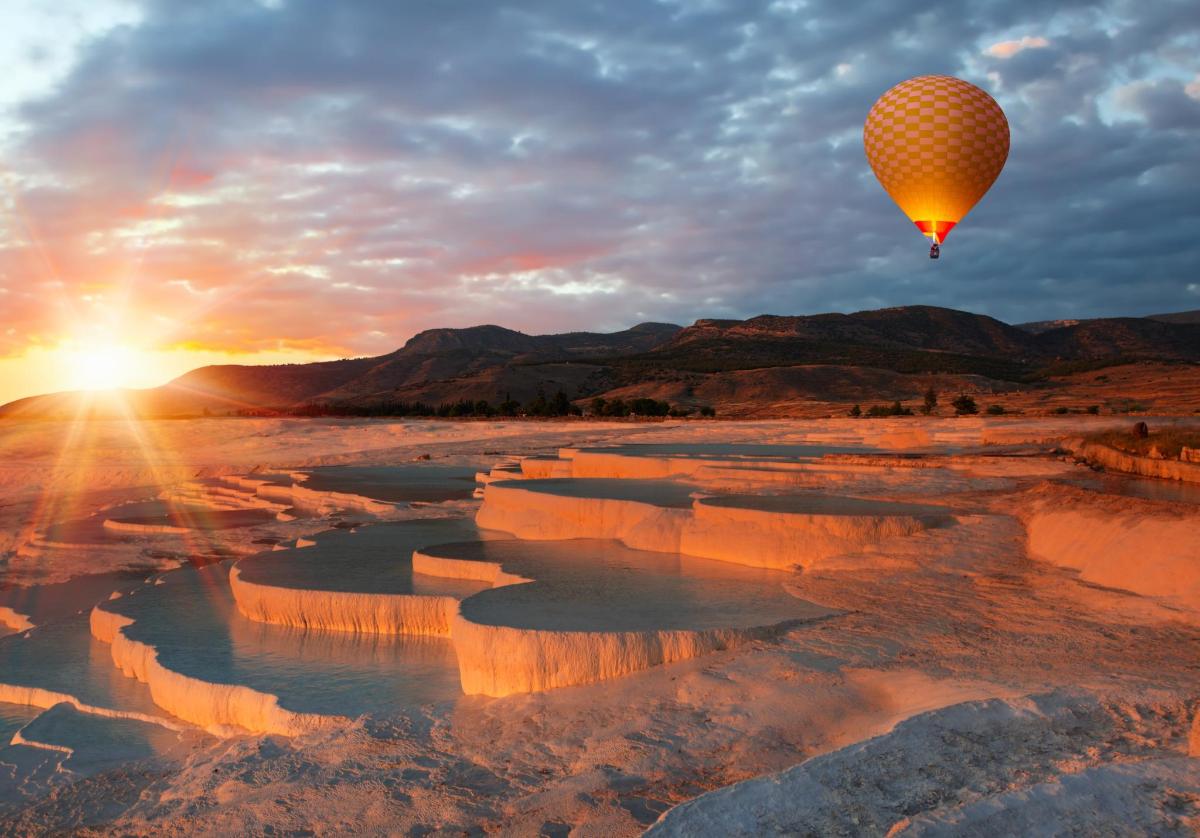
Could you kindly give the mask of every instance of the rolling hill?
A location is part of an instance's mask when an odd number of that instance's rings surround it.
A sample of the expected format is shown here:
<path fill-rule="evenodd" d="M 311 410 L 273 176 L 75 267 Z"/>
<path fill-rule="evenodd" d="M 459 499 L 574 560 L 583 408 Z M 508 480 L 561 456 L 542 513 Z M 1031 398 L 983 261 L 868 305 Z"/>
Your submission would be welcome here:
<path fill-rule="evenodd" d="M 1114 318 L 1013 325 L 986 316 L 932 306 L 911 306 L 843 314 L 796 316 L 765 315 L 745 320 L 700 320 L 688 327 L 648 322 L 620 332 L 531 335 L 493 325 L 423 331 L 388 355 L 311 364 L 275 366 L 214 366 L 197 369 L 159 388 L 125 392 L 124 401 L 137 415 L 152 416 L 270 412 L 351 412 L 419 401 L 429 405 L 466 400 L 529 402 L 541 391 L 583 401 L 600 395 L 627 398 L 647 396 L 686 406 L 712 405 L 732 416 L 786 413 L 801 402 L 830 403 L 914 398 L 931 384 L 942 390 L 998 393 L 1053 388 L 1061 376 L 1135 363 L 1191 366 L 1200 363 L 1200 324 L 1188 313 L 1141 318 Z M 69 415 L 80 409 L 80 395 L 67 393 L 25 399 L 0 407 L 0 415 L 34 417 Z"/>

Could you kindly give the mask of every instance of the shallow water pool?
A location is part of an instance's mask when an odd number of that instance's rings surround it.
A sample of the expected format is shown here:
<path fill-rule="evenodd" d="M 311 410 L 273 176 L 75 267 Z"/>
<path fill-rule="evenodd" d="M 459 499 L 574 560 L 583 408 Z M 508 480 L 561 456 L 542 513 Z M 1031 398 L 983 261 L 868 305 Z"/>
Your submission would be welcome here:
<path fill-rule="evenodd" d="M 159 581 L 105 607 L 137 620 L 124 630 L 128 637 L 155 646 L 161 663 L 168 669 L 212 683 L 237 684 L 277 696 L 281 706 L 292 711 L 354 716 L 365 713 L 384 712 L 457 698 L 461 693 L 455 654 L 451 642 L 446 638 L 397 635 L 368 635 L 287 628 L 247 620 L 238 612 L 228 585 L 228 562 L 203 568 L 185 568 L 162 575 Z"/>
<path fill-rule="evenodd" d="M 385 502 L 434 502 L 471 498 L 475 488 L 475 476 L 478 471 L 487 469 L 489 465 L 481 463 L 477 466 L 400 465 L 396 466 L 336 466 L 315 468 L 304 472 L 310 476 L 300 485 L 316 491 L 349 493 Z"/>

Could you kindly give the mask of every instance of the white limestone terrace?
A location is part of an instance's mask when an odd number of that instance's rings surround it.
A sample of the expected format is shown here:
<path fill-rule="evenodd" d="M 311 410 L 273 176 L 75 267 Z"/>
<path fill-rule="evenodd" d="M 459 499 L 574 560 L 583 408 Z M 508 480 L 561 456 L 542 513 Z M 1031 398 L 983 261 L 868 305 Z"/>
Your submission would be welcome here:
<path fill-rule="evenodd" d="M 412 551 L 433 544 L 469 539 L 498 538 L 506 535 L 482 530 L 469 518 L 413 519 L 366 526 L 353 531 L 337 530 L 317 535 L 311 547 L 267 553 L 239 561 L 230 571 L 230 585 L 240 613 L 252 620 L 296 627 L 387 634 L 421 634 L 447 636 L 459 600 L 488 587 L 484 582 L 433 577 L 413 573 Z"/>
<path fill-rule="evenodd" d="M 953 512 L 944 507 L 819 494 L 709 496 L 695 485 L 668 481 L 597 478 L 553 478 L 490 482 L 485 488 L 483 502 L 475 520 L 480 526 L 507 531 L 527 541 L 578 538 L 616 539 L 631 548 L 691 555 L 762 567 L 786 568 L 811 565 L 829 557 L 891 538 L 953 523 Z"/>
<path fill-rule="evenodd" d="M 246 731 L 292 735 L 347 725 L 352 718 L 370 712 L 386 713 L 456 698 L 460 693 L 452 646 L 443 638 L 302 630 L 250 621 L 238 613 L 227 580 L 229 569 L 225 563 L 201 568 L 185 568 L 165 574 L 129 595 L 97 605 L 90 616 L 94 637 L 111 645 L 112 662 L 123 672 L 147 684 L 154 703 L 167 712 L 217 734 Z"/>
<path fill-rule="evenodd" d="M 414 566 L 424 574 L 496 579 L 498 586 L 462 600 L 452 630 L 464 692 L 497 696 L 589 683 L 771 637 L 784 628 L 833 613 L 829 610 L 793 597 L 783 589 L 786 574 L 682 555 L 633 550 L 610 540 L 574 540 L 529 543 L 516 540 L 475 541 L 424 548 L 414 556 Z"/>
<path fill-rule="evenodd" d="M 633 480 L 685 480 L 714 491 L 737 492 L 827 491 L 832 487 L 850 494 L 923 496 L 1014 487 L 1018 479 L 1028 479 L 1032 472 L 1048 478 L 1070 472 L 1070 466 L 1050 459 L 1031 460 L 1029 444 L 982 446 L 977 438 L 972 445 L 954 447 L 924 447 L 918 450 L 901 451 L 860 442 L 784 444 L 630 444 L 608 447 L 569 447 L 560 449 L 557 457 L 529 457 L 521 459 L 515 468 L 507 465 L 486 475 L 485 484 L 507 479 L 598 478 Z M 1020 469 L 1013 469 L 1014 452 L 1024 453 Z"/>

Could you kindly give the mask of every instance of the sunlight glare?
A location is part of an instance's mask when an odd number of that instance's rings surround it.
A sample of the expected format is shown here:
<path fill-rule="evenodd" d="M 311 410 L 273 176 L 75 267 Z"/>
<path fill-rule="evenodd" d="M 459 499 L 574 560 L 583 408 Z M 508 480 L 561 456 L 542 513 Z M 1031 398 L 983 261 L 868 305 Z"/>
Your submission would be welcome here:
<path fill-rule="evenodd" d="M 61 362 L 64 366 L 64 378 L 71 382 L 71 389 L 96 391 L 136 386 L 141 374 L 140 356 L 137 351 L 127 346 L 112 344 L 108 345 L 82 345 L 68 347 L 60 350 Z"/>

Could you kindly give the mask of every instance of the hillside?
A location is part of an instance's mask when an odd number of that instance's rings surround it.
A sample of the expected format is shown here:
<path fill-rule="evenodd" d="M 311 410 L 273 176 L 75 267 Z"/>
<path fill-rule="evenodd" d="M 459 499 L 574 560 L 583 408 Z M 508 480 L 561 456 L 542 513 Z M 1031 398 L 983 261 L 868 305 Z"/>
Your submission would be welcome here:
<path fill-rule="evenodd" d="M 388 355 L 313 364 L 277 366 L 216 366 L 197 369 L 162 387 L 123 394 L 129 410 L 144 417 L 255 412 L 386 412 L 415 403 L 532 401 L 538 395 L 559 392 L 583 404 L 597 396 L 628 398 L 651 397 L 686 407 L 713 406 L 729 415 L 784 415 L 813 405 L 915 399 L 927 388 L 992 394 L 1063 390 L 1074 375 L 1130 364 L 1193 366 L 1200 363 L 1200 326 L 1190 314 L 1048 322 L 1013 326 L 987 316 L 931 306 L 912 306 L 843 314 L 799 316 L 764 315 L 746 320 L 700 320 L 687 328 L 650 322 L 620 332 L 531 335 L 493 325 L 425 330 Z M 0 415 L 34 417 L 73 415 L 83 404 L 76 393 L 29 398 L 0 407 Z M 92 405 L 92 413 L 111 409 Z"/>

